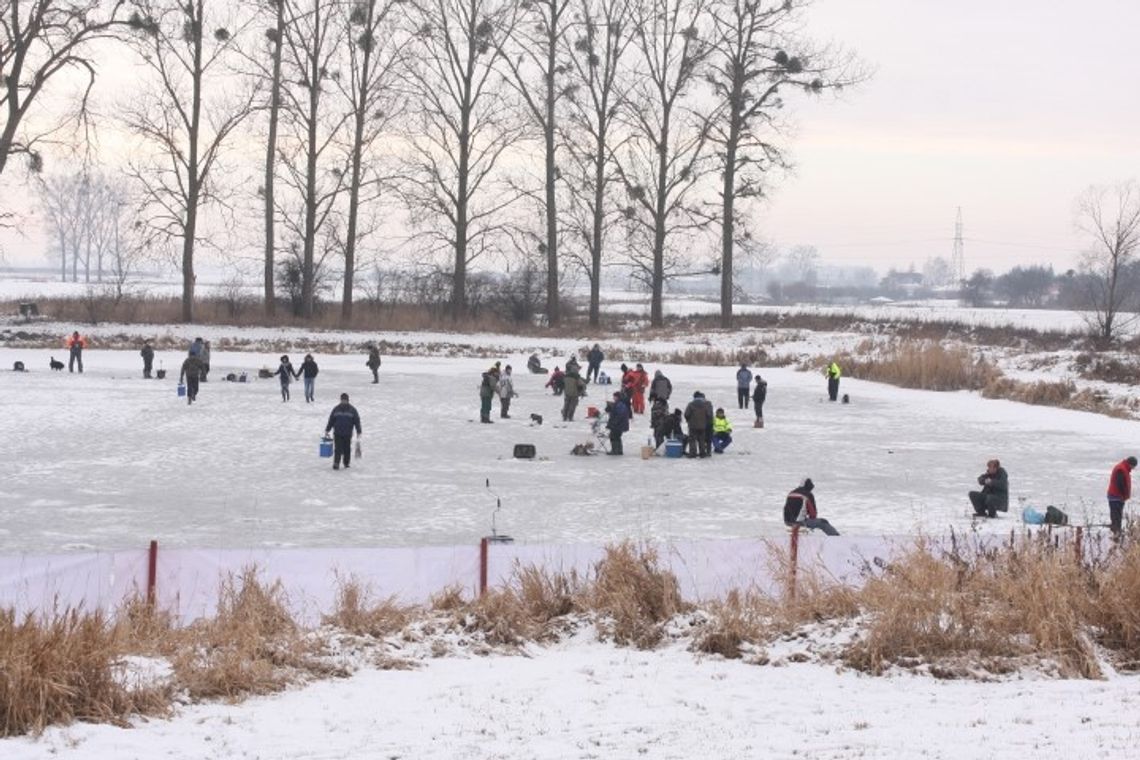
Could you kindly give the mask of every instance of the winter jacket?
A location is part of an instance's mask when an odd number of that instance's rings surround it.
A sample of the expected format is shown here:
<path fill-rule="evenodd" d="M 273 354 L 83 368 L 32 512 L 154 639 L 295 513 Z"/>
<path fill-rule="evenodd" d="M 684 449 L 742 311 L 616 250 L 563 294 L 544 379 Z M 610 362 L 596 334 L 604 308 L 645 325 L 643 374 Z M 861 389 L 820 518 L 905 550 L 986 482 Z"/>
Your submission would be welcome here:
<path fill-rule="evenodd" d="M 566 364 L 566 373 L 568 374 L 572 372 L 578 373 L 580 369 L 580 365 L 576 358 L 570 357 Z"/>
<path fill-rule="evenodd" d="M 300 375 L 308 379 L 315 378 L 319 372 L 318 364 L 312 359 L 305 359 L 300 368 Z"/>
<path fill-rule="evenodd" d="M 87 340 L 81 336 L 73 335 L 67 338 L 66 345 L 72 355 L 77 355 L 81 354 L 83 349 L 87 347 Z"/>
<path fill-rule="evenodd" d="M 681 416 L 678 414 L 671 414 L 666 416 L 659 426 L 655 428 L 655 432 L 663 439 L 675 439 L 680 440 L 684 438 L 684 432 L 682 427 Z"/>
<path fill-rule="evenodd" d="M 568 371 L 564 377 L 563 384 L 564 392 L 567 397 L 580 397 L 585 395 L 586 383 L 580 376 L 577 371 Z"/>
<path fill-rule="evenodd" d="M 379 368 L 381 365 L 381 360 L 380 353 L 378 348 L 372 348 L 369 352 L 369 356 L 366 362 L 367 367 L 374 370 Z"/>
<path fill-rule="evenodd" d="M 204 366 L 208 367 L 210 363 L 210 358 L 211 350 L 209 345 L 203 344 L 202 348 L 199 354 L 199 358 L 203 361 L 202 362 Z"/>
<path fill-rule="evenodd" d="M 502 398 L 508 399 L 513 397 L 516 395 L 513 389 L 513 382 L 511 374 L 504 374 L 499 380 L 497 384 L 497 393 Z"/>
<path fill-rule="evenodd" d="M 752 398 L 755 404 L 761 405 L 766 401 L 767 381 L 759 380 L 755 386 L 752 394 Z"/>
<path fill-rule="evenodd" d="M 827 377 L 830 379 L 834 379 L 838 380 L 841 376 L 841 371 L 839 366 L 836 362 L 832 362 L 827 369 Z"/>
<path fill-rule="evenodd" d="M 1126 501 L 1131 498 L 1131 477 L 1132 467 L 1126 459 L 1115 465 L 1111 473 L 1107 491 L 1107 497 L 1112 500 Z"/>
<path fill-rule="evenodd" d="M 181 368 L 179 379 L 179 383 L 183 384 L 186 377 L 199 378 L 203 369 L 203 365 L 199 357 L 194 355 L 189 355 L 184 361 Z"/>
<path fill-rule="evenodd" d="M 359 413 L 349 402 L 342 402 L 332 409 L 325 432 L 333 431 L 335 435 L 351 437 L 354 430 L 358 434 L 362 433 Z"/>
<path fill-rule="evenodd" d="M 278 376 L 282 386 L 288 386 L 292 380 L 297 377 L 297 373 L 295 372 L 291 362 L 283 362 L 273 374 L 274 376 Z"/>
<path fill-rule="evenodd" d="M 650 386 L 650 399 L 661 399 L 668 401 L 672 392 L 672 385 L 670 380 L 659 370 L 655 372 L 654 378 Z"/>
<path fill-rule="evenodd" d="M 153 361 L 154 353 L 155 353 L 153 347 L 146 345 L 140 351 L 140 355 L 147 364 L 149 364 Z"/>
<path fill-rule="evenodd" d="M 711 405 L 702 397 L 696 397 L 687 406 L 684 413 L 684 417 L 689 427 L 690 432 L 701 431 L 706 431 L 710 428 L 712 417 Z"/>
<path fill-rule="evenodd" d="M 808 519 L 815 519 L 817 515 L 817 508 L 814 495 L 806 486 L 800 486 L 790 492 L 786 499 L 783 512 L 785 525 L 792 525 Z"/>
<path fill-rule="evenodd" d="M 650 425 L 655 431 L 663 424 L 666 418 L 670 416 L 669 406 L 662 398 L 653 403 L 650 414 Z"/>
<path fill-rule="evenodd" d="M 624 400 L 616 400 L 611 405 L 606 427 L 613 432 L 623 433 L 628 431 L 631 412 L 629 407 Z"/>
<path fill-rule="evenodd" d="M 188 354 L 195 357 L 200 356 L 201 352 L 204 347 L 204 343 L 200 340 L 196 340 L 191 343 L 189 347 Z"/>
<path fill-rule="evenodd" d="M 739 388 L 748 388 L 752 381 L 753 375 L 749 369 L 742 367 L 736 372 L 737 386 Z"/>
<path fill-rule="evenodd" d="M 983 486 L 981 493 L 985 498 L 986 505 L 995 509 L 1004 511 L 1008 509 L 1008 475 L 1005 469 L 999 466 L 994 474 L 990 474 L 988 470 L 978 477 L 978 483 Z M 986 480 L 991 480 L 987 485 Z"/>
<path fill-rule="evenodd" d="M 713 417 L 713 433 L 732 433 L 732 427 L 730 421 L 725 417 Z"/>
<path fill-rule="evenodd" d="M 498 383 L 498 378 L 494 372 L 489 371 L 482 374 L 482 382 L 479 391 L 480 399 L 490 399 L 494 397 Z"/>
<path fill-rule="evenodd" d="M 588 366 L 599 367 L 604 359 L 604 354 L 600 348 L 596 344 L 587 355 Z"/>
<path fill-rule="evenodd" d="M 550 377 L 544 387 L 550 387 L 556 389 L 556 390 L 562 386 L 565 375 L 561 370 L 556 368 L 551 374 Z"/>
<path fill-rule="evenodd" d="M 631 371 L 632 381 L 632 391 L 638 395 L 643 395 L 645 391 L 649 386 L 649 378 L 648 374 L 644 369 L 640 370 L 635 370 Z"/>

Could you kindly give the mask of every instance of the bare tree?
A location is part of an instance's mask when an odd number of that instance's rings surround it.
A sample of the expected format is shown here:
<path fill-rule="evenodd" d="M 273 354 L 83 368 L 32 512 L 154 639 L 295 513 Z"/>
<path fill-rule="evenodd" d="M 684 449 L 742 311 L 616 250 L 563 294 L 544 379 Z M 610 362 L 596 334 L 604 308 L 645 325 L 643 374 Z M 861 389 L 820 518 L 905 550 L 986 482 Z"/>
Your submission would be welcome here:
<path fill-rule="evenodd" d="M 635 274 L 647 284 L 651 293 L 650 321 L 653 326 L 663 325 L 663 290 L 668 272 L 676 267 L 676 261 L 666 261 L 666 249 L 674 237 L 703 227 L 707 223 L 694 213 L 695 205 L 689 196 L 707 171 L 707 122 L 688 105 L 687 98 L 711 49 L 701 35 L 700 24 L 706 13 L 708 0 L 641 0 L 634 13 L 634 38 L 639 61 L 630 75 L 627 91 L 632 103 L 623 113 L 632 134 L 614 164 L 630 199 L 626 211 L 635 234 L 647 240 L 648 246 L 632 244 L 630 254 Z"/>
<path fill-rule="evenodd" d="M 231 135 L 252 111 L 254 92 L 232 77 L 226 67 L 227 55 L 235 46 L 236 35 L 248 22 L 237 19 L 236 26 L 214 26 L 229 8 L 218 0 L 213 0 L 207 12 L 206 0 L 139 0 L 140 11 L 129 18 L 141 60 L 152 76 L 153 88 L 134 95 L 124 108 L 126 125 L 150 145 L 154 153 L 131 161 L 131 174 L 142 189 L 141 206 L 152 237 L 181 244 L 182 319 L 188 323 L 194 319 L 195 254 L 203 208 L 222 199 L 216 174 L 218 162 Z"/>
<path fill-rule="evenodd" d="M 612 157 L 620 147 L 612 137 L 622 103 L 617 84 L 622 58 L 633 38 L 632 0 L 578 0 L 575 25 L 566 40 L 573 47 L 568 56 L 575 76 L 565 89 L 567 109 L 562 132 L 569 159 L 560 177 L 569 190 L 570 196 L 566 227 L 584 246 L 585 256 L 578 256 L 574 247 L 571 254 L 590 281 L 589 324 L 596 327 L 600 324 L 600 287 L 606 236 L 620 214 L 606 193 L 615 178 Z"/>
<path fill-rule="evenodd" d="M 112 180 L 97 172 L 84 170 L 76 173 L 42 176 L 37 183 L 37 193 L 41 210 L 54 247 L 60 256 L 62 281 L 67 281 L 70 265 L 72 282 L 78 282 L 81 268 L 85 282 L 103 282 L 104 274 L 111 274 L 116 234 L 126 201 L 126 191 L 121 182 Z"/>
<path fill-rule="evenodd" d="M 721 325 L 727 328 L 732 326 L 734 250 L 741 242 L 735 231 L 738 220 L 738 201 L 762 197 L 768 171 L 787 166 L 782 150 L 775 142 L 781 131 L 778 115 L 783 105 L 781 92 L 796 91 L 814 93 L 851 84 L 862 75 L 852 72 L 851 60 L 826 50 L 812 51 L 803 36 L 803 12 L 810 0 L 713 0 L 711 54 L 707 77 L 719 104 L 711 116 L 710 139 L 717 148 L 722 182 L 719 218 L 721 230 Z"/>
<path fill-rule="evenodd" d="M 1140 254 L 1140 186 L 1134 180 L 1109 187 L 1097 186 L 1088 188 L 1077 202 L 1077 229 L 1091 240 L 1081 260 L 1081 271 L 1088 275 L 1089 321 L 1097 336 L 1108 342 L 1137 320 L 1140 295 L 1133 283 L 1126 282 L 1126 277 Z"/>
<path fill-rule="evenodd" d="M 509 81 L 514 85 L 528 115 L 541 134 L 544 160 L 543 193 L 539 206 L 544 210 L 545 238 L 538 248 L 545 255 L 546 285 L 546 317 L 550 325 L 557 325 L 560 320 L 559 287 L 559 224 L 557 204 L 558 171 L 557 166 L 558 104 L 567 92 L 561 83 L 569 72 L 568 64 L 560 61 L 564 53 L 563 41 L 567 35 L 572 0 L 519 0 L 520 16 L 513 28 L 508 49 L 502 60 L 510 73 Z"/>
<path fill-rule="evenodd" d="M 514 109 L 502 89 L 498 63 L 502 53 L 501 41 L 509 37 L 515 17 L 510 0 L 414 0 L 408 19 L 415 38 L 411 51 L 408 78 L 416 116 L 409 123 L 406 137 L 411 152 L 402 175 L 401 192 L 420 240 L 426 244 L 427 253 L 450 252 L 452 261 L 451 313 L 458 320 L 468 308 L 467 275 L 469 263 L 492 250 L 496 236 L 504 230 L 503 212 L 518 198 L 502 184 L 499 164 L 505 153 L 520 139 L 521 131 Z"/>
<path fill-rule="evenodd" d="M 125 0 L 0 0 L 0 71 L 3 75 L 0 90 L 0 110 L 3 120 L 0 124 L 0 176 L 4 172 L 12 155 L 27 155 L 31 169 L 38 172 L 42 167 L 42 157 L 36 146 L 58 132 L 76 125 L 86 127 L 88 123 L 88 99 L 96 79 L 96 67 L 91 48 L 99 41 L 111 39 L 121 24 Z M 36 106 L 54 91 L 56 83 L 74 83 L 76 75 L 83 82 L 82 95 L 72 109 L 56 122 L 45 117 L 32 127 Z"/>
<path fill-rule="evenodd" d="M 351 6 L 345 6 L 346 14 L 349 77 L 338 80 L 350 104 L 351 118 L 350 159 L 346 232 L 343 248 L 345 257 L 341 319 L 347 324 L 352 318 L 354 276 L 358 264 L 357 247 L 362 235 L 360 217 L 362 204 L 375 204 L 379 197 L 380 177 L 375 170 L 366 173 L 365 154 L 399 113 L 400 105 L 395 95 L 395 81 L 401 72 L 402 55 L 408 36 L 398 34 L 394 10 L 401 0 L 354 0 Z"/>
<path fill-rule="evenodd" d="M 344 131 L 351 118 L 350 110 L 328 96 L 343 75 L 342 45 L 347 29 L 340 21 L 340 0 L 307 0 L 303 6 L 288 6 L 284 33 L 284 74 L 282 123 L 289 133 L 281 138 L 278 157 L 284 181 L 294 192 L 300 207 L 300 214 L 285 201 L 278 201 L 278 214 L 285 228 L 299 245 L 290 247 L 299 256 L 301 316 L 313 317 L 319 275 L 327 258 L 339 250 L 339 240 L 334 228 L 340 223 L 338 202 L 348 186 L 348 162 L 340 148 L 344 141 Z"/>
<path fill-rule="evenodd" d="M 267 119 L 263 184 L 261 189 L 264 225 L 263 273 L 264 309 L 267 317 L 272 318 L 276 312 L 275 271 L 276 241 L 276 164 L 281 103 L 283 44 L 286 19 L 286 0 L 264 0 L 260 7 L 273 24 L 264 30 L 269 61 L 252 51 L 247 51 L 247 58 L 253 65 L 258 77 L 267 87 L 266 107 Z"/>

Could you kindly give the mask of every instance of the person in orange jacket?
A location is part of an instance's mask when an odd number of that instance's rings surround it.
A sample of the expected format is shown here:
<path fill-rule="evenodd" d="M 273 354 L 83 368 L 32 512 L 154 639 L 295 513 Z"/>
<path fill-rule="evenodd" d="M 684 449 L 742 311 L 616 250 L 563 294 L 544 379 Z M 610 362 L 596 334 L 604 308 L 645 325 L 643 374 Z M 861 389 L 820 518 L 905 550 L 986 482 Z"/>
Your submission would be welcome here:
<path fill-rule="evenodd" d="M 1131 498 L 1132 472 L 1137 466 L 1137 457 L 1130 456 L 1115 465 L 1111 472 L 1107 492 L 1107 496 L 1110 513 L 1110 530 L 1114 535 L 1119 536 L 1122 530 L 1124 503 Z"/>
<path fill-rule="evenodd" d="M 649 386 L 649 377 L 642 364 L 638 363 L 635 368 L 631 373 L 631 396 L 633 412 L 637 414 L 644 414 L 646 410 L 645 399 L 645 393 Z"/>
<path fill-rule="evenodd" d="M 74 372 L 75 363 L 78 363 L 79 374 L 83 372 L 82 350 L 87 347 L 87 342 L 85 338 L 81 337 L 79 331 L 74 331 L 72 335 L 66 340 L 66 346 L 69 351 L 69 372 Z"/>

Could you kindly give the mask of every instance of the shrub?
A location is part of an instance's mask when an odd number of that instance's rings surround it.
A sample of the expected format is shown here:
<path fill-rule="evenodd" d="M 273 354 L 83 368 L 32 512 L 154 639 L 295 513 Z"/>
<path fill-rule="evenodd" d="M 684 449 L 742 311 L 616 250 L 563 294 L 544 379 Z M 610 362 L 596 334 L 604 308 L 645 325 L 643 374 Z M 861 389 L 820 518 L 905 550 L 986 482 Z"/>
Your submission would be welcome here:
<path fill-rule="evenodd" d="M 880 354 L 867 356 L 844 354 L 837 359 L 845 374 L 852 377 L 891 384 L 907 388 L 939 391 L 980 390 L 1000 376 L 1000 370 L 981 356 L 975 357 L 967 347 L 945 347 L 938 343 L 905 341 L 888 347 Z"/>
<path fill-rule="evenodd" d="M 621 645 L 630 645 L 644 649 L 652 648 L 662 639 L 663 623 L 688 607 L 682 601 L 676 576 L 660 567 L 656 550 L 649 546 L 637 547 L 628 541 L 615 546 L 606 546 L 604 558 L 595 566 L 595 578 L 591 587 L 587 592 L 587 605 L 601 616 L 598 622 L 599 632 Z"/>
<path fill-rule="evenodd" d="M 399 632 L 410 622 L 416 611 L 413 607 L 399 605 L 394 596 L 379 600 L 374 600 L 369 589 L 361 584 L 356 578 L 350 578 L 339 581 L 336 606 L 333 612 L 322 619 L 323 624 L 334 626 L 355 635 L 379 638 Z"/>

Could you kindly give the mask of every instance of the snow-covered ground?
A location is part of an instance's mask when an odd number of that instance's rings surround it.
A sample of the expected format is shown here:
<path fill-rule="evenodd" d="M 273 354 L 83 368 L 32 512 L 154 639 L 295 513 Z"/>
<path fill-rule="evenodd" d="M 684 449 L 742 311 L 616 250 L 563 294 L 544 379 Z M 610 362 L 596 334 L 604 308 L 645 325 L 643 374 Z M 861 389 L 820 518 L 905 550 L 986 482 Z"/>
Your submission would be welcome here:
<path fill-rule="evenodd" d="M 640 418 L 627 438 L 627 457 L 570 457 L 572 444 L 592 439 L 583 407 L 603 401 L 601 389 L 592 387 L 575 423 L 561 424 L 558 400 L 522 369 L 532 348 L 564 355 L 584 339 L 401 334 L 398 339 L 423 346 L 423 356 L 385 357 L 379 385 L 372 385 L 361 354 L 318 353 L 317 405 L 305 405 L 299 383 L 283 404 L 276 380 L 255 380 L 256 368 L 276 365 L 276 354 L 213 351 L 211 378 L 192 407 L 175 395 L 175 379 L 143 380 L 138 352 L 91 348 L 83 375 L 47 371 L 48 357 L 67 360 L 63 349 L 0 347 L 0 554 L 139 547 L 154 537 L 170 547 L 469 545 L 488 530 L 493 504 L 485 480 L 504 498 L 498 527 L 524 542 L 596 543 L 624 538 L 675 539 L 782 535 L 782 496 L 805 475 L 814 478 L 822 510 L 845 534 L 898 536 L 969 526 L 966 493 L 990 456 L 999 456 L 1010 473 L 1014 500 L 1010 514 L 979 529 L 1006 532 L 1016 523 L 1017 500 L 1063 506 L 1078 522 L 1104 523 L 1103 490 L 1110 466 L 1135 450 L 1140 422 L 984 399 L 973 393 L 930 393 L 844 379 L 851 405 L 827 403 L 823 377 L 790 369 L 760 368 L 770 385 L 765 430 L 750 428 L 751 413 L 736 410 L 733 368 L 648 365 L 672 377 L 676 406 L 701 389 L 734 420 L 736 440 L 728 454 L 705 461 L 637 458 L 648 424 Z M 181 706 L 171 719 L 136 720 L 133 729 L 86 725 L 50 728 L 42 737 L 0 740 L 0 757 L 9 758 L 408 758 L 737 758 L 741 757 L 1130 758 L 1140 744 L 1135 678 L 1110 673 L 1104 682 L 1054 681 L 1027 674 L 994 683 L 943 681 L 906 674 L 870 678 L 808 656 L 819 643 L 811 638 L 777 644 L 766 667 L 696 655 L 675 644 L 653 653 L 618 649 L 583 632 L 549 648 L 532 647 L 522 657 L 471 657 L 457 651 L 408 672 L 362 668 L 356 675 L 234 705 Z M 364 457 L 348 471 L 333 472 L 316 451 L 329 412 L 340 392 L 348 392 L 364 417 Z M 491 358 L 470 358 L 482 349 L 519 368 L 511 420 L 479 425 L 477 384 Z M 301 331 L 100 326 L 95 338 L 123 333 L 300 342 Z M 734 346 L 768 332 L 657 340 L 642 347 L 655 353 L 701 345 Z M 816 355 L 859 338 L 807 334 L 778 344 L 777 352 Z M 539 461 L 513 461 L 510 448 L 521 441 L 537 445 Z M 161 351 L 158 360 L 175 376 L 182 354 Z M 355 347 L 367 337 L 348 333 L 320 336 Z M 221 382 L 227 371 L 251 374 L 247 384 Z M 16 359 L 26 362 L 28 374 L 6 371 Z M 542 427 L 529 425 L 531 412 L 544 415 Z"/>
<path fill-rule="evenodd" d="M 943 681 L 908 674 L 872 677 L 814 662 L 795 662 L 812 648 L 808 641 L 785 642 L 769 666 L 699 656 L 675 647 L 649 652 L 613 648 L 586 635 L 518 657 L 447 657 L 428 661 L 417 670 L 362 670 L 348 679 L 325 681 L 280 695 L 233 705 L 213 704 L 184 707 L 170 720 L 137 721 L 133 728 L 80 724 L 49 729 L 42 737 L 0 740 L 0 755 L 21 760 L 72 758 L 227 760 L 238 758 L 273 760 L 451 758 L 603 758 L 607 760 L 725 758 L 1009 759 L 1132 758 L 1140 741 L 1135 678 L 1114 676 L 1099 682 L 1012 678 L 1001 682 Z"/>

